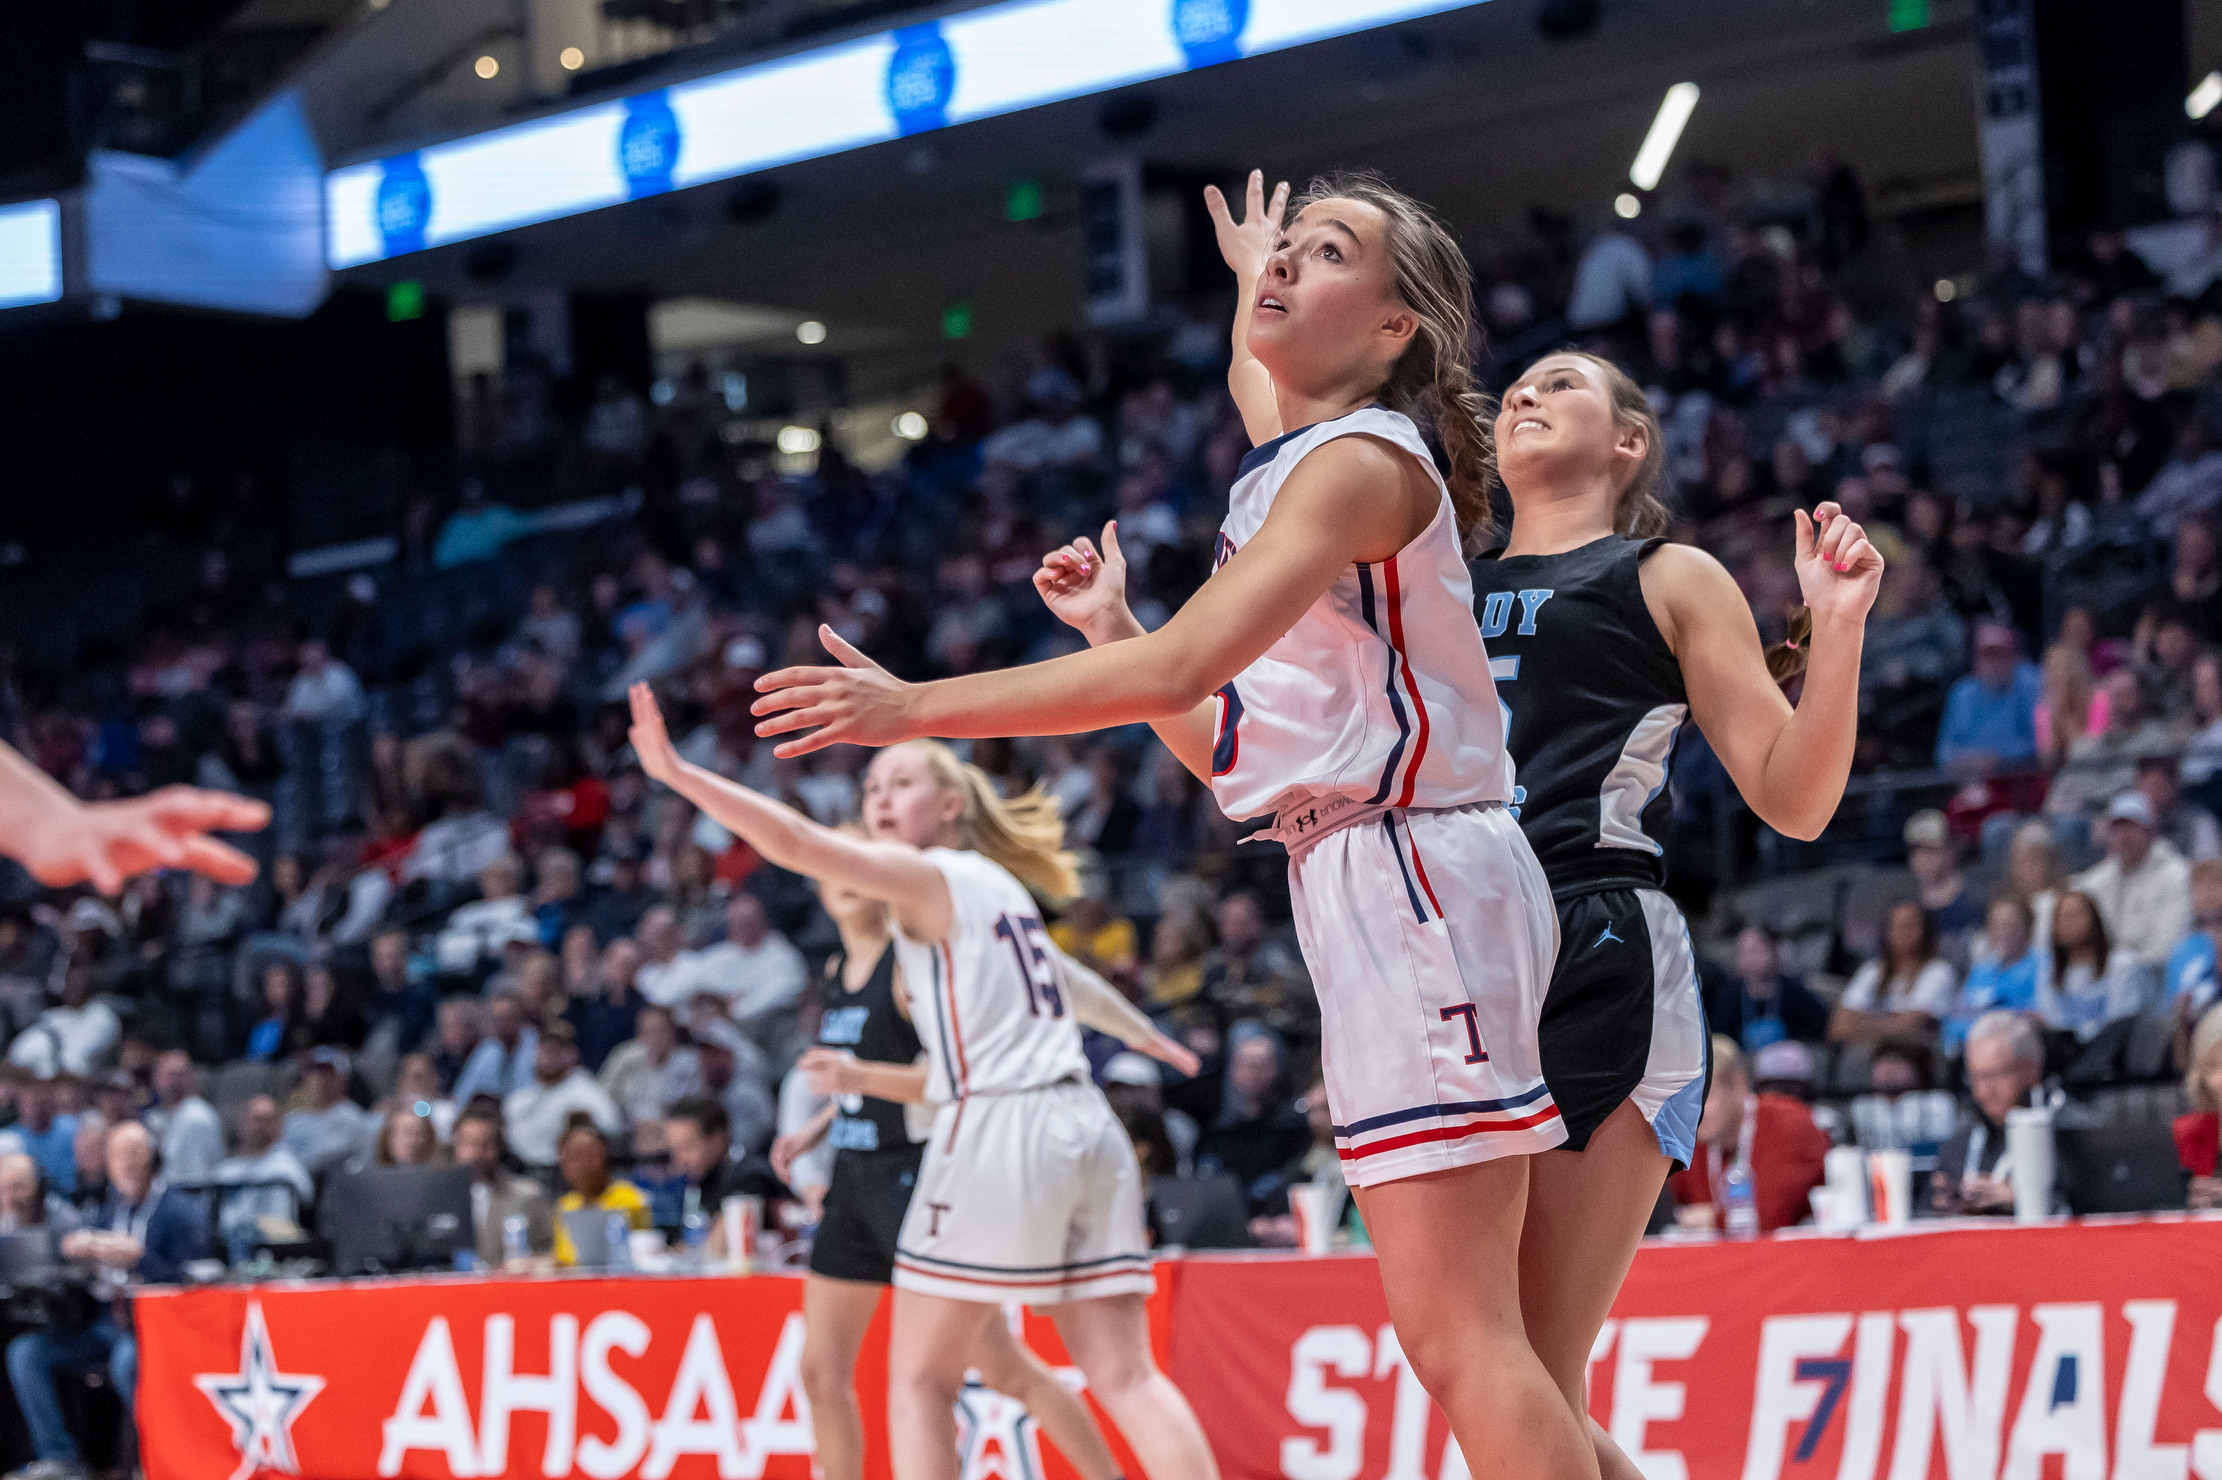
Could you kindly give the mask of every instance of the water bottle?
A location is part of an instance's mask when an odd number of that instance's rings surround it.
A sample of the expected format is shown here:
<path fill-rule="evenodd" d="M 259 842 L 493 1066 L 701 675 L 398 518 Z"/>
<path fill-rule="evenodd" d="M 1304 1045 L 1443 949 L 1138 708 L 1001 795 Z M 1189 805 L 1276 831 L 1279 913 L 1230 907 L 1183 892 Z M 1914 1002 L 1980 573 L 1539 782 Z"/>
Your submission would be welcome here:
<path fill-rule="evenodd" d="M 511 1214 L 504 1218 L 502 1226 L 504 1256 L 506 1260 L 521 1260 L 530 1256 L 528 1221 L 523 1215 Z"/>
<path fill-rule="evenodd" d="M 682 1240 L 685 1259 L 689 1266 L 698 1267 L 704 1258 L 711 1225 L 710 1216 L 703 1210 L 700 1188 L 690 1186 L 685 1193 L 682 1220 Z"/>
<path fill-rule="evenodd" d="M 1725 1174 L 1722 1194 L 1723 1224 L 1727 1237 L 1733 1240 L 1755 1239 L 1760 1231 L 1750 1172 L 1739 1165 L 1729 1169 Z"/>
<path fill-rule="evenodd" d="M 631 1268 L 630 1243 L 631 1226 L 629 1217 L 623 1211 L 608 1211 L 606 1224 L 607 1268 L 614 1270 L 624 1270 Z"/>

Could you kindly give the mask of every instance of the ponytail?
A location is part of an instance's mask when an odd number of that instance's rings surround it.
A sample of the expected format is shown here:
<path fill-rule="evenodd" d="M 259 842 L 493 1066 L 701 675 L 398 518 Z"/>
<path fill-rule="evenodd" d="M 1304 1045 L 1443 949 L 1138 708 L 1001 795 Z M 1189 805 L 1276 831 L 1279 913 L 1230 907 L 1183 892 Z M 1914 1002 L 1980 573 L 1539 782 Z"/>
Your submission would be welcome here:
<path fill-rule="evenodd" d="M 1082 892 L 1074 856 L 1064 848 L 1064 831 L 1058 800 L 1037 785 L 1017 797 L 1006 800 L 998 794 L 984 770 L 959 760 L 953 751 L 935 740 L 905 742 L 924 757 L 938 785 L 960 796 L 964 805 L 956 824 L 964 845 L 999 864 L 1034 892 L 1054 902 L 1074 898 Z"/>
<path fill-rule="evenodd" d="M 1373 172 L 1340 172 L 1315 177 L 1287 210 L 1289 220 L 1311 203 L 1328 198 L 1351 199 L 1372 205 L 1384 215 L 1398 298 L 1418 319 L 1418 328 L 1378 394 L 1385 404 L 1433 431 L 1447 465 L 1444 476 L 1463 545 L 1471 552 L 1493 531 L 1494 401 L 1476 385 L 1468 354 L 1476 331 L 1470 266 L 1449 229 L 1428 209 Z"/>
<path fill-rule="evenodd" d="M 1779 687 L 1805 671 L 1808 661 L 1812 627 L 1812 615 L 1809 608 L 1802 605 L 1793 609 L 1789 616 L 1784 640 L 1769 647 L 1764 655 L 1769 675 Z"/>

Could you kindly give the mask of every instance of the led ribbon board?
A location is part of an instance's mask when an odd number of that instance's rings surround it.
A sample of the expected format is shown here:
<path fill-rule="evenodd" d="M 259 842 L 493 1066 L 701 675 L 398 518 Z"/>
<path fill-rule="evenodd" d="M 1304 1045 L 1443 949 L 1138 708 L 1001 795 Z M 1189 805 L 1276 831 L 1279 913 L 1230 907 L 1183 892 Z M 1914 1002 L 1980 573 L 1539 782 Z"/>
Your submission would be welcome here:
<path fill-rule="evenodd" d="M 0 308 L 57 301 L 63 294 L 59 203 L 51 198 L 0 207 Z"/>
<path fill-rule="evenodd" d="M 325 179 L 328 263 L 343 268 L 764 169 L 1471 5 L 1482 0 L 1011 0 L 999 4 L 333 171 Z"/>

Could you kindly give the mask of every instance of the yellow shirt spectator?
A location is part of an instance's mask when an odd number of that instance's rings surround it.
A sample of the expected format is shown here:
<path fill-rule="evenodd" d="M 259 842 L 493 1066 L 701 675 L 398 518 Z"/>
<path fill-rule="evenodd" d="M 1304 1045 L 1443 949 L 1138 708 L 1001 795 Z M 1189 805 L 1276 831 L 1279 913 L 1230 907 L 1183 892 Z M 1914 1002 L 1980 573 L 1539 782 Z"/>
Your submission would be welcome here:
<path fill-rule="evenodd" d="M 604 1212 L 623 1212 L 627 1217 L 629 1228 L 642 1231 L 651 1227 L 649 1202 L 632 1183 L 621 1179 L 610 1182 L 590 1204 L 582 1194 L 575 1191 L 565 1193 L 557 1203 L 553 1250 L 555 1262 L 560 1267 L 574 1267 L 577 1263 L 577 1250 L 570 1237 L 564 1216 L 592 1208 Z"/>

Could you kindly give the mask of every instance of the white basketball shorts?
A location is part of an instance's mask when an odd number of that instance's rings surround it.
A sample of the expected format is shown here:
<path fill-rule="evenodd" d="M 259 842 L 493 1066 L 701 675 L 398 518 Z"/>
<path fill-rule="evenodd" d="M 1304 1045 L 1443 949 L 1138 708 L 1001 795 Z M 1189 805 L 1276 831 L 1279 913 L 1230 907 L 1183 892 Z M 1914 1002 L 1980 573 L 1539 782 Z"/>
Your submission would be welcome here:
<path fill-rule="evenodd" d="M 1351 1185 L 1364 1186 L 1555 1147 L 1567 1134 L 1541 1073 L 1537 1025 L 1558 946 L 1558 918 L 1546 879 L 1515 819 L 1499 804 L 1439 810 L 1381 812 L 1336 830 L 1292 855 L 1290 873 L 1297 934 L 1321 1004 L 1324 1072 L 1344 1175 Z"/>
<path fill-rule="evenodd" d="M 1078 1080 L 1014 1094 L 976 1095 L 941 1107 L 897 1245 L 892 1283 L 899 1289 L 978 1303 L 1044 1305 L 1123 1294 L 1148 1294 L 1154 1287 L 1145 1220 L 1146 1195 L 1129 1138 L 1098 1088 Z"/>

